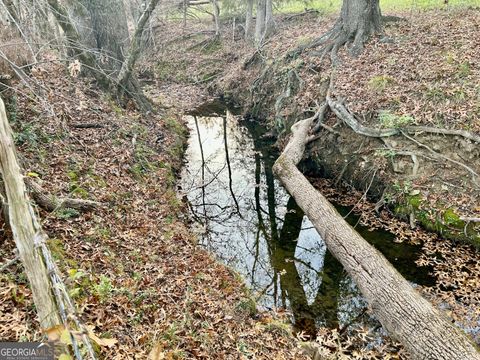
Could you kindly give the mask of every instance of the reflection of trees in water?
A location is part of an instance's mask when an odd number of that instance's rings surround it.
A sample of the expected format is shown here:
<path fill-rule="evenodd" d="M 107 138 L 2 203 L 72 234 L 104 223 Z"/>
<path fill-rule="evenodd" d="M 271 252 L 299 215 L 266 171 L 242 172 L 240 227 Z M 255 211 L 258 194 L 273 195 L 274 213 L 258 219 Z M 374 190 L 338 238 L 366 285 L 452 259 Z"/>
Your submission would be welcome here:
<path fill-rule="evenodd" d="M 275 179 L 271 168 L 275 159 L 270 146 L 259 135 L 254 133 L 258 128 L 249 129 L 253 136 L 243 126 L 238 126 L 232 118 L 218 117 L 209 119 L 193 117 L 192 122 L 192 135 L 187 153 L 193 160 L 185 169 L 182 178 L 183 189 L 187 191 L 192 214 L 205 228 L 201 242 L 227 264 L 233 267 L 247 279 L 255 292 L 263 297 L 265 304 L 291 308 L 297 327 L 313 335 L 317 326 L 340 327 L 350 322 L 364 305 L 354 287 L 341 266 L 326 249 L 323 242 L 313 229 L 315 236 L 307 239 L 302 227 L 305 223 L 303 213 Z M 413 261 L 411 249 L 392 250 L 396 246 L 388 241 L 387 257 L 393 257 L 412 269 Z M 365 237 L 373 236 L 372 244 L 381 240 L 378 234 L 361 234 Z"/>
<path fill-rule="evenodd" d="M 343 269 L 340 263 L 327 251 L 324 259 L 322 271 L 318 271 L 302 260 L 295 256 L 304 218 L 304 213 L 298 206 L 293 198 L 289 197 L 284 218 L 279 227 L 277 223 L 275 193 L 275 183 L 272 169 L 273 161 L 267 149 L 261 144 L 256 144 L 263 152 L 264 167 L 267 189 L 268 216 L 270 225 L 270 232 L 264 231 L 264 235 L 269 251 L 270 262 L 274 273 L 273 278 L 279 280 L 281 294 L 279 298 L 284 306 L 288 304 L 294 316 L 295 326 L 310 335 L 315 336 L 319 319 L 325 327 L 338 327 L 338 320 L 337 316 L 339 284 L 344 275 Z M 302 279 L 297 267 L 298 262 L 315 273 L 321 280 L 321 284 L 312 303 L 309 303 Z M 257 209 L 258 223 L 263 226 L 262 211 L 260 211 L 260 192 L 258 188 L 255 193 Z M 260 177 L 260 156 L 256 155 L 255 179 L 258 185 Z M 318 253 L 311 255 L 321 256 Z"/>
<path fill-rule="evenodd" d="M 249 280 L 253 289 L 262 294 L 267 294 L 273 298 L 269 303 L 278 306 L 290 307 L 294 315 L 296 325 L 313 333 L 320 313 L 320 318 L 325 325 L 334 326 L 338 324 L 336 309 L 339 279 L 343 274 L 341 267 L 335 264 L 331 273 L 317 271 L 305 261 L 295 257 L 298 238 L 302 228 L 303 213 L 275 180 L 272 170 L 274 158 L 269 145 L 257 139 L 252 139 L 243 127 L 229 127 L 226 117 L 209 120 L 193 117 L 196 147 L 200 155 L 200 164 L 190 164 L 188 176 L 183 177 L 184 189 L 188 191 L 188 196 L 193 216 L 206 228 L 203 238 L 203 243 L 219 254 L 223 249 L 226 262 L 240 262 L 242 266 L 240 270 Z M 297 264 L 301 264 L 319 278 L 322 284 L 316 291 L 316 296 L 310 305 L 302 283 L 305 278 L 298 270 Z M 208 136 L 222 137 L 221 141 L 213 143 L 217 147 L 204 149 Z M 335 261 L 328 253 L 324 262 L 327 267 Z M 311 256 L 322 256 L 312 251 Z M 226 249 L 233 246 L 234 251 L 230 252 Z M 206 157 L 206 151 L 212 154 Z"/>

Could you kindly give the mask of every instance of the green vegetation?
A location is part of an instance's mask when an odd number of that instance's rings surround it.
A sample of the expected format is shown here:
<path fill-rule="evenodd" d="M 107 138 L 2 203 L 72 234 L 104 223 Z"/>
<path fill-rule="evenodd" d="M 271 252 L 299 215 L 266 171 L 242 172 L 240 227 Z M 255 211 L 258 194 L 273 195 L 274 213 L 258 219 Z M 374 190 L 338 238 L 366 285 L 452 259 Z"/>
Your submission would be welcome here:
<path fill-rule="evenodd" d="M 248 297 L 243 299 L 237 304 L 236 309 L 240 312 L 245 313 L 250 316 L 253 316 L 257 314 L 257 306 L 255 301 L 252 297 Z"/>
<path fill-rule="evenodd" d="M 385 75 L 381 75 L 379 76 L 375 76 L 370 79 L 368 83 L 369 87 L 373 90 L 380 93 L 384 91 L 387 87 L 395 82 L 395 81 L 392 77 Z"/>
<path fill-rule="evenodd" d="M 378 118 L 380 123 L 382 127 L 387 128 L 400 128 L 405 127 L 411 125 L 415 123 L 415 119 L 413 117 L 406 115 L 397 115 L 387 110 L 383 110 L 385 111 L 380 111 Z"/>
<path fill-rule="evenodd" d="M 77 217 L 80 216 L 80 212 L 78 210 L 69 208 L 63 208 L 59 209 L 55 212 L 56 216 L 60 219 L 64 219 L 64 220 Z"/>
<path fill-rule="evenodd" d="M 435 232 L 449 239 L 458 240 L 471 244 L 480 250 L 480 233 L 478 227 L 475 223 L 462 220 L 453 208 L 442 208 L 441 203 L 434 207 L 417 191 L 412 190 L 410 185 L 404 185 L 396 184 L 392 187 L 393 193 L 388 194 L 388 202 L 394 205 L 394 213 L 401 217 L 407 218 L 413 215 L 414 218 L 421 226 L 430 231 Z"/>
<path fill-rule="evenodd" d="M 435 8 L 479 6 L 478 0 L 450 0 L 448 5 L 445 5 L 443 1 L 439 0 L 380 0 L 380 5 L 383 12 L 399 10 L 426 10 Z M 279 5 L 278 10 L 279 13 L 298 13 L 303 12 L 306 8 L 311 9 L 315 9 L 325 13 L 335 13 L 339 11 L 342 1 L 338 0 L 331 0 L 327 1 L 323 0 L 306 0 L 302 1 L 289 1 Z"/>
<path fill-rule="evenodd" d="M 102 303 L 109 299 L 115 289 L 110 279 L 111 278 L 105 277 L 107 276 L 102 275 L 98 284 L 94 284 L 93 287 L 93 292 L 99 299 Z"/>

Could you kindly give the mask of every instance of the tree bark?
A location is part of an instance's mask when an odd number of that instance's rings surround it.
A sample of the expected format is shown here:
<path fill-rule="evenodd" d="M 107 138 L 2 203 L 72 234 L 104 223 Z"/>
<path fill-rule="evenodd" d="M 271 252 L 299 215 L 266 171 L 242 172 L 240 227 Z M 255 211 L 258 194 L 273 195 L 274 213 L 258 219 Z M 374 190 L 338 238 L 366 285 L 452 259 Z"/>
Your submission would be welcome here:
<path fill-rule="evenodd" d="M 104 70 L 111 71 L 117 73 L 121 67 L 124 59 L 125 48 L 129 41 L 128 29 L 126 13 L 122 0 L 80 0 L 88 10 L 90 14 L 91 24 L 97 49 L 100 53 L 102 57 L 101 66 Z"/>
<path fill-rule="evenodd" d="M 319 114 L 313 117 L 299 122 L 292 126 L 292 137 L 283 152 L 274 165 L 274 171 L 314 225 L 330 251 L 341 263 L 357 285 L 368 302 L 374 314 L 389 333 L 401 342 L 414 359 L 479 360 L 480 356 L 471 340 L 439 311 L 417 293 L 386 259 L 381 253 L 368 243 L 339 215 L 335 209 L 306 179 L 296 166 L 302 159 L 310 130 Z"/>
<path fill-rule="evenodd" d="M 53 195 L 48 193 L 38 184 L 30 178 L 26 177 L 25 180 L 26 185 L 34 201 L 43 209 L 50 212 L 61 209 L 67 209 L 65 208 L 73 209 L 84 212 L 93 210 L 101 206 L 101 204 L 97 202 L 88 200 L 68 198 L 59 198 Z"/>
<path fill-rule="evenodd" d="M 215 35 L 217 38 L 220 34 L 220 8 L 217 0 L 211 0 L 211 1 L 213 8 L 213 15 L 215 27 Z"/>
<path fill-rule="evenodd" d="M 339 40 L 347 42 L 353 41 L 351 51 L 354 55 L 358 55 L 362 51 L 364 43 L 368 40 L 370 36 L 381 32 L 381 14 L 379 0 L 344 0 L 341 11 L 341 15 L 338 24 L 339 27 L 341 27 Z"/>
<path fill-rule="evenodd" d="M 266 0 L 265 21 L 265 26 L 263 38 L 265 39 L 270 36 L 273 32 L 275 28 L 275 24 L 273 16 L 273 7 L 272 0 Z"/>
<path fill-rule="evenodd" d="M 253 10 L 254 0 L 247 0 L 246 12 L 245 29 L 245 40 L 249 41 L 250 40 L 252 36 L 253 26 Z"/>
<path fill-rule="evenodd" d="M 263 41 L 264 32 L 265 28 L 266 4 L 266 0 L 258 0 L 257 5 L 256 19 L 255 34 L 255 42 L 258 48 L 259 47 L 260 47 Z"/>
<path fill-rule="evenodd" d="M 151 0 L 150 2 L 141 16 L 136 26 L 134 34 L 131 40 L 129 49 L 125 60 L 123 63 L 117 78 L 118 89 L 120 97 L 121 98 L 126 91 L 132 90 L 130 84 L 131 83 L 133 70 L 141 52 L 141 45 L 142 35 L 146 25 L 152 14 L 159 2 L 159 0 Z M 147 99 L 143 99 L 143 95 L 140 94 L 143 106 L 149 108 Z"/>
<path fill-rule="evenodd" d="M 33 209 L 30 203 L 20 170 L 13 142 L 12 131 L 8 122 L 3 101 L 0 98 L 0 168 L 3 178 L 8 205 L 9 220 L 16 246 L 30 284 L 40 324 L 44 330 L 60 324 L 60 320 L 52 293 L 49 277 L 37 244 L 39 233 L 37 226 L 32 220 Z"/>
<path fill-rule="evenodd" d="M 88 70 L 87 72 L 92 74 L 99 83 L 104 85 L 109 82 L 108 78 L 94 69 L 96 69 L 96 60 L 92 53 L 84 50 L 82 44 L 81 37 L 71 20 L 66 9 L 56 0 L 47 0 L 49 6 L 53 14 L 64 33 L 68 47 L 67 52 L 72 56 L 77 57 L 80 61 Z"/>

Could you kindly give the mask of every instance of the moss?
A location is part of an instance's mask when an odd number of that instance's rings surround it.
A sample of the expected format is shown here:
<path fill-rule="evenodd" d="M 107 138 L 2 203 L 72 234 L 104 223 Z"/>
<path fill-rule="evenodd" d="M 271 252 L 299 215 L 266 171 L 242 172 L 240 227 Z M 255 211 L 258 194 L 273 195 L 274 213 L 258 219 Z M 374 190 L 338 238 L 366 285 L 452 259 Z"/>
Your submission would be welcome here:
<path fill-rule="evenodd" d="M 421 200 L 421 196 L 419 193 L 418 195 L 408 196 L 407 197 L 408 204 L 413 208 L 415 209 L 419 209 L 422 202 Z"/>
<path fill-rule="evenodd" d="M 453 209 L 449 208 L 443 214 L 443 216 L 444 224 L 453 226 L 457 228 L 462 228 L 465 226 L 465 222 L 461 220 L 459 216 L 455 213 Z"/>
<path fill-rule="evenodd" d="M 394 207 L 394 214 L 402 218 L 408 218 L 412 213 L 419 224 L 424 228 L 429 231 L 435 232 L 446 238 L 453 240 L 458 241 L 472 245 L 480 250 L 480 233 L 477 225 L 472 222 L 466 222 L 451 208 L 443 209 L 435 208 L 431 205 L 419 195 L 408 196 L 397 197 Z"/>

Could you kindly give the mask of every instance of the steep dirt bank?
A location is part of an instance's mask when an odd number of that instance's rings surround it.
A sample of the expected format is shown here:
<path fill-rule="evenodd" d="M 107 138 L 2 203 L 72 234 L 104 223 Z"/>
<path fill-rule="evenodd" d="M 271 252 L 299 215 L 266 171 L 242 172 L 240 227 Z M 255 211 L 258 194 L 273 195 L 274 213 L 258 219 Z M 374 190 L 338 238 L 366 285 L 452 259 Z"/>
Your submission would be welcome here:
<path fill-rule="evenodd" d="M 366 136 L 354 131 L 332 113 L 326 122 L 334 131 L 322 130 L 310 147 L 309 155 L 316 173 L 336 180 L 335 184 L 346 183 L 366 192 L 369 198 L 380 206 L 386 205 L 397 215 L 409 221 L 412 227 L 419 224 L 448 238 L 465 241 L 479 248 L 480 153 L 478 142 L 463 137 L 446 134 L 434 134 L 421 130 L 405 133 L 399 131 L 412 126 L 424 126 L 442 130 L 466 130 L 478 137 L 480 120 L 480 69 L 476 61 L 479 36 L 479 9 L 468 9 L 407 14 L 400 14 L 404 20 L 386 23 L 386 37 L 372 41 L 359 58 L 353 59 L 344 53 L 341 57 L 342 63 L 335 71 L 333 96 L 342 100 L 362 125 L 375 129 L 384 128 L 399 129 L 398 135 L 381 138 Z M 242 49 L 243 54 L 235 52 L 229 54 L 238 61 L 230 62 L 210 87 L 227 99 L 243 105 L 247 114 L 266 120 L 279 140 L 280 148 L 293 122 L 312 113 L 323 74 L 330 66 L 329 61 L 308 53 L 291 57 L 291 50 L 323 33 L 330 25 L 331 19 L 306 18 L 298 22 L 287 18 L 280 26 L 279 32 L 259 51 Z M 218 51 L 233 52 L 226 46 Z M 439 22 L 446 26 L 438 27 Z"/>
<path fill-rule="evenodd" d="M 479 136 L 480 68 L 475 60 L 477 51 L 479 9 L 451 9 L 451 10 L 401 14 L 402 20 L 385 22 L 385 38 L 373 40 L 360 57 L 354 59 L 343 53 L 341 66 L 335 70 L 334 96 L 343 100 L 362 125 L 377 129 L 384 128 L 404 129 L 409 126 L 425 126 L 446 130 L 466 130 Z M 384 138 L 373 138 L 356 133 L 331 113 L 326 122 L 334 131 L 322 130 L 309 148 L 310 168 L 313 173 L 334 179 L 334 184 L 347 183 L 362 191 L 380 207 L 386 205 L 398 216 L 410 222 L 412 227 L 419 225 L 452 239 L 465 241 L 479 247 L 480 156 L 478 143 L 463 137 L 417 131 Z M 330 62 L 311 53 L 291 57 L 291 51 L 317 37 L 328 29 L 334 19 L 308 14 L 294 17 L 286 16 L 277 21 L 278 31 L 259 52 L 241 40 L 232 41 L 232 34 L 226 32 L 221 40 L 206 40 L 199 31 L 201 24 L 187 33 L 193 36 L 180 35 L 171 27 L 165 29 L 166 44 L 154 72 L 161 83 L 176 83 L 176 90 L 195 87 L 242 106 L 247 114 L 263 120 L 272 128 L 271 135 L 279 138 L 278 145 L 282 147 L 291 125 L 298 119 L 312 115 L 323 73 L 330 68 Z M 171 97 L 171 90 L 163 91 L 164 98 Z M 178 49 L 190 49 L 187 53 Z"/>

